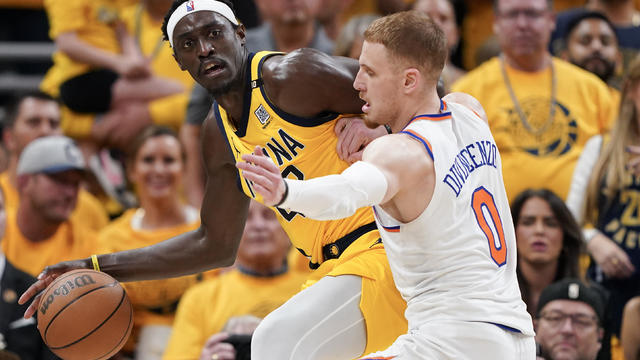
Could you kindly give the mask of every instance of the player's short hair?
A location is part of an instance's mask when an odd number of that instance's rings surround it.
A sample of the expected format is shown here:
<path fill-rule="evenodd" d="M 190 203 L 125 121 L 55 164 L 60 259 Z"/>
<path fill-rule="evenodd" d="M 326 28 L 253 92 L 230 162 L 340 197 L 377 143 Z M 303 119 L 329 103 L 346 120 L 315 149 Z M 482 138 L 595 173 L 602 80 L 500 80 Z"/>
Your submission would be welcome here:
<path fill-rule="evenodd" d="M 163 34 L 163 38 L 165 41 L 169 41 L 167 30 L 168 23 L 171 16 L 179 6 L 188 1 L 189 0 L 174 0 L 169 10 L 165 15 L 161 28 Z M 230 8 L 235 15 L 236 15 L 232 0 L 215 0 L 226 4 Z M 235 29 L 238 25 L 231 24 Z"/>
<path fill-rule="evenodd" d="M 500 0 L 493 0 L 493 7 L 494 13 L 497 13 Z M 547 6 L 548 10 L 553 10 L 553 0 L 547 0 Z"/>
<path fill-rule="evenodd" d="M 24 100 L 28 98 L 32 98 L 44 101 L 50 101 L 58 103 L 60 102 L 48 94 L 43 92 L 39 90 L 34 91 L 20 92 L 12 96 L 9 100 L 5 108 L 5 115 L 1 123 L 3 129 L 11 128 L 15 125 L 15 121 L 17 117 L 20 106 Z"/>
<path fill-rule="evenodd" d="M 448 53 L 446 37 L 442 29 L 427 15 L 417 11 L 403 11 L 381 18 L 373 22 L 365 32 L 364 37 L 366 42 L 383 44 L 392 56 L 397 58 L 409 65 L 427 73 L 432 80 L 437 80 L 443 69 Z"/>

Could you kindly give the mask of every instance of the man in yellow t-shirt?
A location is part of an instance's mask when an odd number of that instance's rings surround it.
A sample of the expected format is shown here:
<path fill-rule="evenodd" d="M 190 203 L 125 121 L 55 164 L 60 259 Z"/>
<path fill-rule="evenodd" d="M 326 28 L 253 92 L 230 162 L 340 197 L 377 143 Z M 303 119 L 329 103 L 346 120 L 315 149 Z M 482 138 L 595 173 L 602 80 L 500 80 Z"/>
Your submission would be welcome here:
<path fill-rule="evenodd" d="M 16 97 L 7 105 L 7 111 L 3 125 L 3 141 L 9 153 L 9 162 L 7 170 L 0 174 L 0 186 L 5 194 L 6 206 L 9 211 L 14 210 L 18 206 L 19 198 L 17 188 L 17 178 L 16 171 L 19 157 L 25 147 L 35 139 L 46 136 L 63 134 L 60 127 L 61 117 L 59 104 L 50 96 L 41 92 L 30 92 Z M 98 199 L 85 190 L 80 189 L 78 195 L 78 203 L 72 214 L 72 218 L 96 231 L 107 225 L 109 221 L 106 211 Z"/>
<path fill-rule="evenodd" d="M 18 207 L 8 212 L 6 232 L 2 244 L 2 251 L 16 267 L 36 277 L 47 266 L 62 261 L 80 257 L 86 257 L 95 251 L 96 233 L 71 215 L 76 206 L 80 183 L 85 171 L 85 164 L 80 151 L 71 139 L 61 136 L 50 136 L 33 140 L 22 152 L 16 169 L 18 189 L 20 195 Z"/>
<path fill-rule="evenodd" d="M 554 25 L 554 16 L 547 0 L 498 0 L 496 10 L 494 28 L 502 50 L 502 56 L 486 62 L 453 85 L 452 90 L 467 93 L 477 98 L 485 109 L 493 135 L 501 153 L 503 174 L 508 197 L 512 200 L 522 191 L 528 188 L 548 188 L 564 199 L 567 195 L 574 167 L 587 140 L 593 135 L 606 133 L 616 113 L 608 87 L 594 75 L 566 62 L 552 57 L 548 51 L 548 44 Z"/>
<path fill-rule="evenodd" d="M 225 324 L 230 318 L 243 315 L 251 315 L 262 318 L 285 302 L 299 290 L 307 275 L 289 269 L 286 260 L 290 241 L 280 225 L 274 212 L 265 206 L 252 200 L 237 257 L 236 268 L 204 283 L 195 286 L 186 292 L 180 301 L 170 341 L 164 356 L 165 360 L 178 360 L 199 359 L 208 338 L 222 330 Z"/>

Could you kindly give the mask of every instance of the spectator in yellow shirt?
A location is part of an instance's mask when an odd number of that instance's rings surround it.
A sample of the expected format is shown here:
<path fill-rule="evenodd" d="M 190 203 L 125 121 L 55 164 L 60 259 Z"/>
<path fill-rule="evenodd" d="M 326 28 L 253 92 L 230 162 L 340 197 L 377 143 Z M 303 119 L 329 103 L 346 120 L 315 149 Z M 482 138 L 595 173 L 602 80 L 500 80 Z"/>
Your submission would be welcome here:
<path fill-rule="evenodd" d="M 148 61 L 141 53 L 135 41 L 120 18 L 122 10 L 127 2 L 123 0 L 45 0 L 44 4 L 49 18 L 50 36 L 55 42 L 57 50 L 53 57 L 54 64 L 43 80 L 41 87 L 45 92 L 60 98 L 65 107 L 64 129 L 66 133 L 75 137 L 90 137 L 90 143 L 99 147 L 103 145 L 121 147 L 126 146 L 140 130 L 151 122 L 148 107 L 149 101 L 185 91 L 179 82 L 154 76 Z M 95 114 L 99 114 L 99 121 L 94 121 Z M 91 154 L 88 145 L 83 148 Z"/>
<path fill-rule="evenodd" d="M 71 139 L 61 136 L 50 136 L 34 140 L 22 151 L 17 167 L 17 186 L 20 196 L 17 208 L 7 213 L 7 226 L 1 249 L 8 259 L 18 268 L 36 277 L 48 265 L 75 258 L 88 256 L 95 251 L 96 233 L 71 215 L 76 206 L 79 188 L 85 171 L 85 164 L 81 152 Z"/>
<path fill-rule="evenodd" d="M 21 94 L 12 99 L 6 108 L 6 115 L 3 122 L 3 141 L 9 153 L 8 169 L 0 174 L 0 186 L 4 192 L 7 211 L 12 211 L 18 206 L 19 198 L 17 188 L 17 176 L 16 171 L 19 157 L 26 146 L 34 140 L 46 136 L 63 134 L 60 127 L 61 117 L 59 103 L 45 93 L 37 91 Z M 72 218 L 96 231 L 106 226 L 109 220 L 106 211 L 98 199 L 85 190 L 80 188 L 78 195 L 77 205 L 72 214 Z"/>
<path fill-rule="evenodd" d="M 140 207 L 128 210 L 119 218 L 99 233 L 99 240 L 101 252 L 114 252 L 147 246 L 198 228 L 200 224 L 198 209 L 185 204 L 182 199 L 180 193 L 184 168 L 184 150 L 175 133 L 167 128 L 152 125 L 144 130 L 131 144 L 127 169 L 128 177 L 136 188 Z M 192 275 L 181 277 L 147 281 L 124 283 L 125 288 L 134 307 L 134 329 L 126 350 L 132 351 L 137 342 L 136 358 L 149 360 L 161 357 L 168 339 L 178 301 L 186 289 L 199 281 L 202 275 Z"/>
<path fill-rule="evenodd" d="M 596 76 L 567 62 L 552 57 L 548 50 L 550 36 L 556 22 L 549 0 L 496 0 L 494 29 L 503 54 L 486 62 L 452 85 L 452 91 L 467 93 L 477 98 L 485 109 L 495 141 L 501 153 L 503 174 L 508 197 L 512 202 L 516 195 L 528 188 L 548 188 L 564 200 L 567 196 L 574 168 L 585 144 L 591 136 L 605 133 L 617 114 L 608 87 Z M 462 174 L 466 169 L 458 169 Z"/>
<path fill-rule="evenodd" d="M 204 283 L 195 286 L 185 293 L 178 308 L 170 341 L 163 359 L 168 360 L 180 360 L 199 359 L 210 336 L 219 332 L 230 318 L 243 315 L 251 315 L 262 318 L 285 302 L 299 290 L 306 277 L 303 273 L 289 270 L 286 260 L 289 244 L 289 239 L 279 223 L 274 211 L 252 200 L 250 204 L 244 231 L 237 255 L 236 268 Z"/>

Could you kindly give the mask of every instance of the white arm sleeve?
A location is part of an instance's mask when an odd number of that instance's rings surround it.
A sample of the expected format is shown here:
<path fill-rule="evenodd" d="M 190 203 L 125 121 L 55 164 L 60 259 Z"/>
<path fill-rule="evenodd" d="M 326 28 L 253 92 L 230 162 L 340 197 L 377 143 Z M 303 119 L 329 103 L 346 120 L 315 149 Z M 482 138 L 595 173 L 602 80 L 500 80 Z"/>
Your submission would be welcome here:
<path fill-rule="evenodd" d="M 299 212 L 310 218 L 318 220 L 332 220 L 344 218 L 354 214 L 356 210 L 362 207 L 370 206 L 380 203 L 383 199 L 387 190 L 387 179 L 380 169 L 370 163 L 358 161 L 338 175 L 331 175 L 303 181 L 289 179 L 285 179 L 288 187 L 288 194 L 285 201 L 278 207 Z"/>
<path fill-rule="evenodd" d="M 587 187 L 594 167 L 599 157 L 603 140 L 601 135 L 596 135 L 587 141 L 583 150 L 575 167 L 569 192 L 566 201 L 566 205 L 574 216 L 579 225 L 582 223 L 582 211 L 584 202 L 586 199 Z M 597 234 L 598 230 L 586 227 L 583 231 L 585 242 L 587 242 Z"/>

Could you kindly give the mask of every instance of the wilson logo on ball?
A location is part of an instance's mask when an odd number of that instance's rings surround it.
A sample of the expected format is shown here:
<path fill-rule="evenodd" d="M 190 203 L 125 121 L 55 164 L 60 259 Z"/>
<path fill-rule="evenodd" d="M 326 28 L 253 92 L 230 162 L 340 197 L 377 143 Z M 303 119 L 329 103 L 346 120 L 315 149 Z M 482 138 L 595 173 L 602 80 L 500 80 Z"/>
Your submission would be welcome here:
<path fill-rule="evenodd" d="M 42 306 L 40 308 L 40 312 L 44 315 L 47 311 L 49 307 L 57 296 L 65 296 L 69 294 L 71 290 L 89 285 L 95 283 L 94 279 L 88 274 L 84 274 L 76 277 L 72 280 L 68 280 L 63 284 L 54 290 L 52 292 L 43 302 Z"/>

